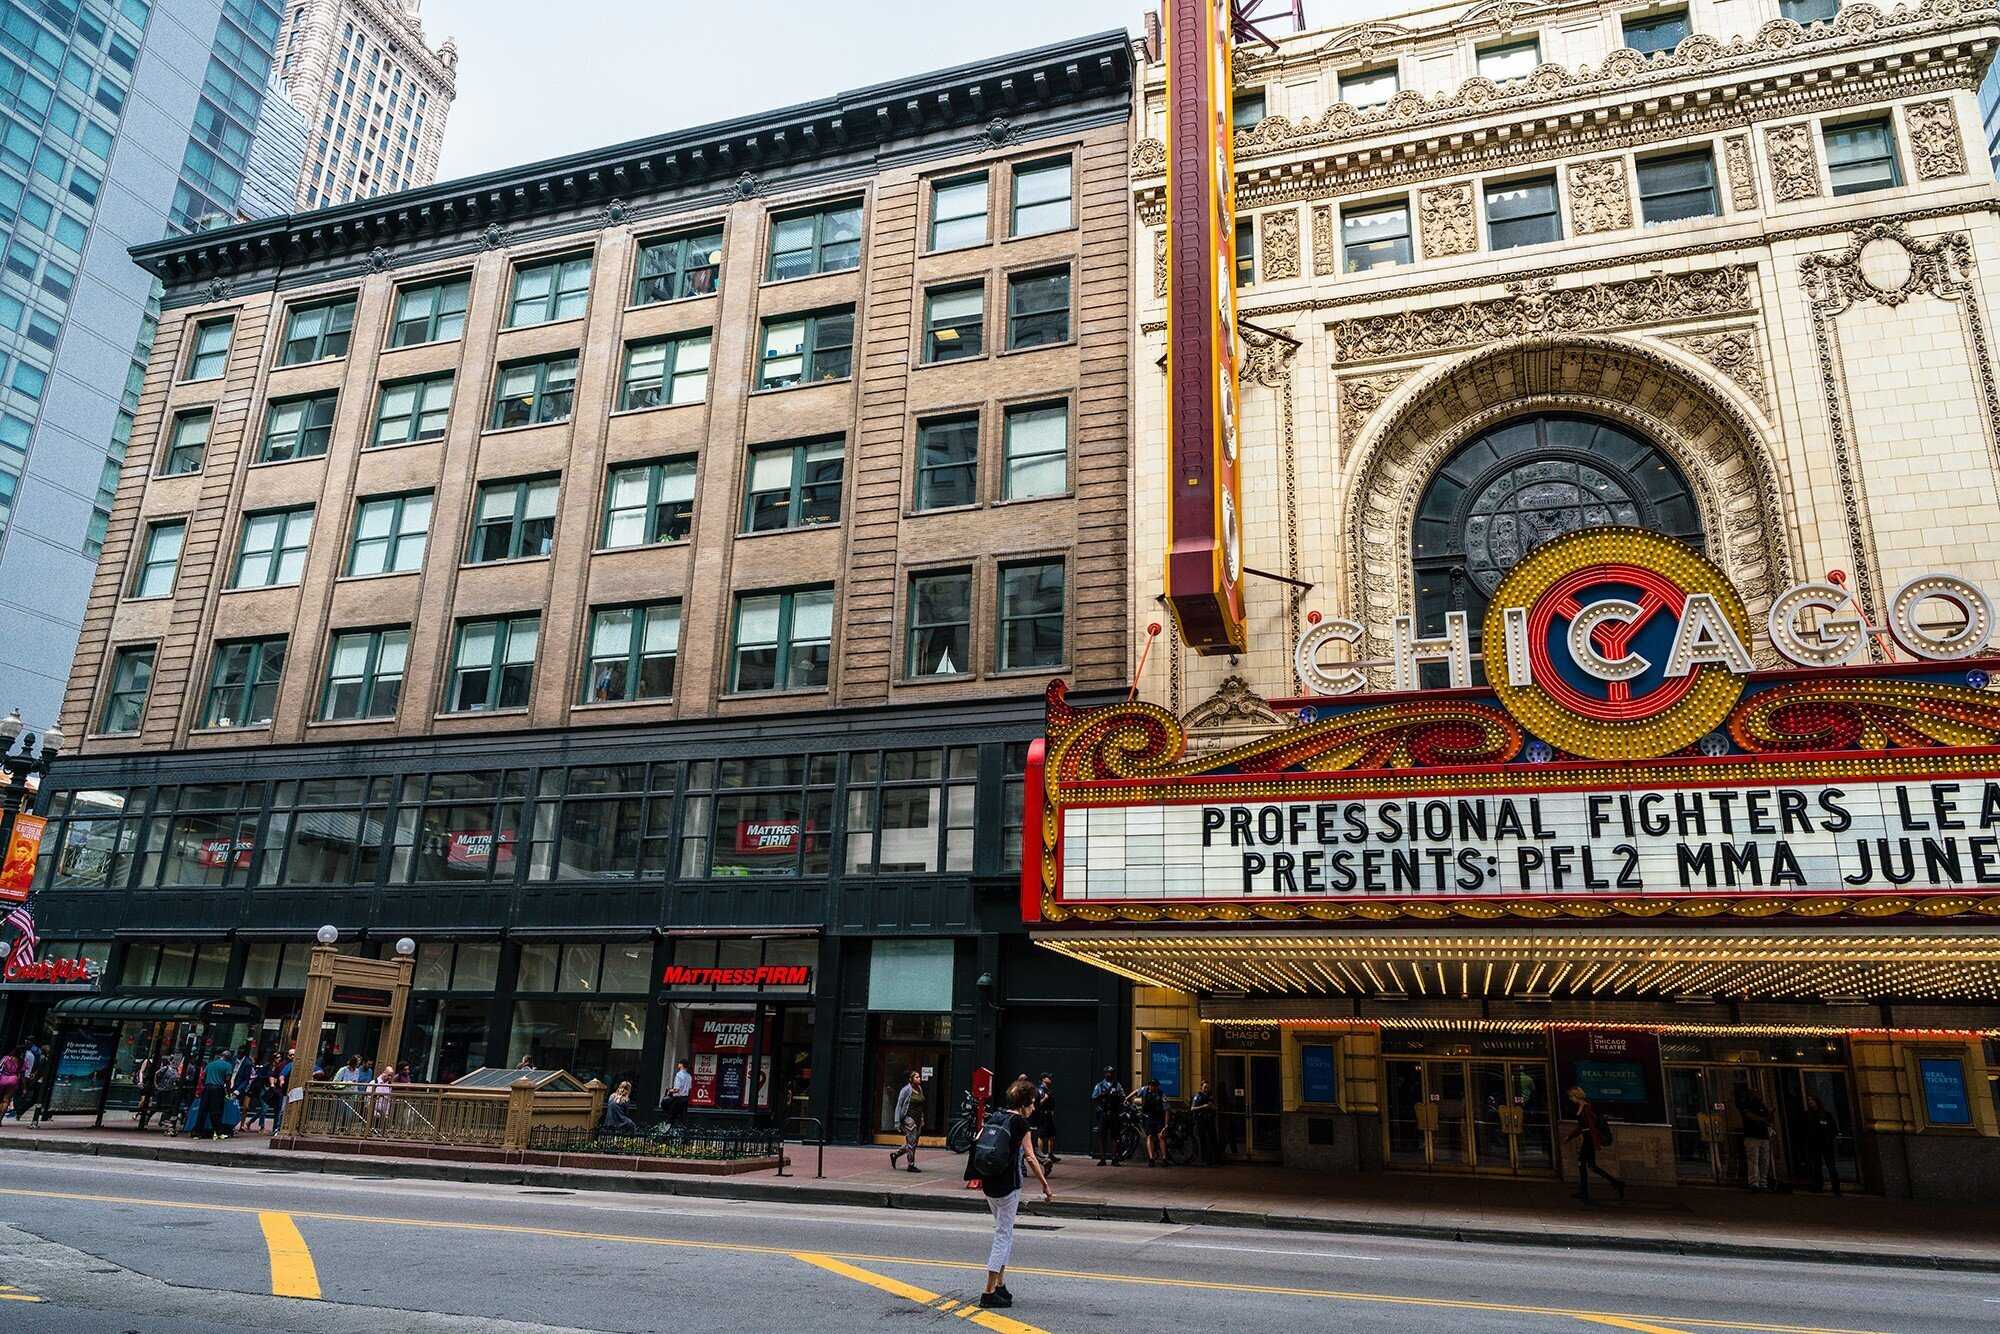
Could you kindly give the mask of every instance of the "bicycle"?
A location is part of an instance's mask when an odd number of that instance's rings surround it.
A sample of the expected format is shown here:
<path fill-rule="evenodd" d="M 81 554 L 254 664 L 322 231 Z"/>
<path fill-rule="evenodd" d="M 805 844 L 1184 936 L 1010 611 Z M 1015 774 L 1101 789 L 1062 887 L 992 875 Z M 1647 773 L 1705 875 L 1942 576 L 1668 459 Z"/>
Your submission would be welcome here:
<path fill-rule="evenodd" d="M 953 1153 L 968 1153 L 978 1131 L 977 1116 L 977 1106 L 969 1090 L 963 1097 L 958 1114 L 947 1129 L 946 1148 Z"/>
<path fill-rule="evenodd" d="M 1170 1107 L 1162 1143 L 1164 1161 L 1173 1166 L 1191 1166 L 1200 1160 L 1200 1150 L 1191 1114 L 1184 1109 Z M 1114 1162 L 1121 1164 L 1129 1159 L 1140 1160 L 1146 1158 L 1144 1129 L 1138 1110 L 1128 1104 L 1122 1110 L 1114 1144 Z"/>

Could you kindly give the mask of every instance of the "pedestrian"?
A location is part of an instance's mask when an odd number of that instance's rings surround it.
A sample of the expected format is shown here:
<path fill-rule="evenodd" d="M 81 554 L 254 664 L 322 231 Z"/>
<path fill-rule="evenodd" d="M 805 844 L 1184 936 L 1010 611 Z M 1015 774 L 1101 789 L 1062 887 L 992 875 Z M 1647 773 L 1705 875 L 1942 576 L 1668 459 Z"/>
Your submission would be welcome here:
<path fill-rule="evenodd" d="M 1164 1136 L 1169 1114 L 1169 1110 L 1158 1078 L 1149 1078 L 1131 1097 L 1130 1101 L 1136 1106 L 1140 1119 L 1148 1167 L 1165 1166 Z"/>
<path fill-rule="evenodd" d="M 352 1124 L 361 1114 L 359 1091 L 368 1080 L 363 1071 L 361 1057 L 356 1054 L 348 1057 L 345 1063 L 334 1073 L 333 1082 L 343 1087 L 337 1089 L 336 1114 L 337 1128 L 344 1129 Z"/>
<path fill-rule="evenodd" d="M 1097 1084 L 1092 1087 L 1090 1097 L 1093 1113 L 1092 1140 L 1098 1166 L 1115 1165 L 1121 1161 L 1117 1149 L 1122 1106 L 1127 1095 L 1124 1086 L 1117 1080 L 1114 1066 L 1105 1066 Z"/>
<path fill-rule="evenodd" d="M 269 1059 L 256 1061 L 253 1066 L 249 1083 L 244 1093 L 242 1103 L 243 1117 L 239 1127 L 245 1131 L 267 1129 L 270 1108 L 269 1091 L 272 1075 L 272 1069 Z"/>
<path fill-rule="evenodd" d="M 245 1042 L 240 1049 L 230 1083 L 231 1096 L 238 1103 L 239 1123 L 249 1110 L 249 1087 L 255 1075 L 256 1064 L 251 1044 Z"/>
<path fill-rule="evenodd" d="M 0 1056 L 0 1120 L 4 1120 L 7 1110 L 11 1107 L 20 1087 L 23 1067 L 23 1050 L 17 1045 L 4 1056 Z"/>
<path fill-rule="evenodd" d="M 675 1062 L 675 1069 L 663 1107 L 666 1124 L 677 1131 L 683 1126 L 691 1100 L 692 1081 L 688 1060 L 680 1059 Z"/>
<path fill-rule="evenodd" d="M 1761 1192 L 1769 1189 L 1771 1184 L 1772 1156 L 1770 1112 L 1759 1096 L 1746 1083 L 1738 1085 L 1735 1096 L 1743 1141 L 1747 1190 Z"/>
<path fill-rule="evenodd" d="M 899 1157 L 907 1156 L 907 1170 L 914 1173 L 920 1170 L 915 1163 L 915 1151 L 922 1131 L 926 1098 L 920 1070 L 912 1069 L 907 1072 L 907 1083 L 899 1090 L 894 1108 L 893 1123 L 905 1137 L 904 1146 L 891 1152 L 890 1165 L 893 1171 Z"/>
<path fill-rule="evenodd" d="M 155 1078 L 160 1119 L 169 1137 L 178 1136 L 182 1127 L 182 1119 L 191 1080 L 186 1071 L 184 1057 L 178 1052 L 172 1052 L 165 1059 Z"/>
<path fill-rule="evenodd" d="M 1598 1165 L 1597 1153 L 1609 1140 L 1604 1120 L 1579 1085 L 1570 1089 L 1567 1094 L 1574 1108 L 1576 1125 L 1565 1138 L 1575 1144 L 1578 1168 L 1578 1189 L 1576 1197 L 1588 1203 L 1591 1199 L 1589 1177 L 1592 1172 L 1612 1184 L 1620 1201 L 1626 1196 L 1624 1183 Z"/>
<path fill-rule="evenodd" d="M 1190 1104 L 1190 1109 L 1199 1163 L 1204 1166 L 1215 1166 L 1220 1160 L 1216 1102 L 1209 1081 L 1203 1079 Z"/>
<path fill-rule="evenodd" d="M 1035 1139 L 1037 1152 L 1047 1170 L 1052 1172 L 1059 1162 L 1056 1146 L 1055 1104 L 1052 1073 L 1045 1072 L 1038 1083 L 1036 1091 L 1036 1104 L 1031 1120 L 1031 1128 Z"/>
<path fill-rule="evenodd" d="M 224 1120 L 226 1104 L 229 1100 L 231 1082 L 235 1066 L 225 1049 L 218 1049 L 215 1056 L 208 1062 L 202 1073 L 201 1100 L 196 1121 L 191 1133 L 193 1138 L 223 1139 L 230 1136 Z"/>
<path fill-rule="evenodd" d="M 1830 1184 L 1832 1196 L 1841 1197 L 1841 1183 L 1838 1162 L 1838 1143 L 1840 1131 L 1838 1122 L 1816 1094 L 1807 1093 L 1804 1100 L 1805 1111 L 1803 1129 L 1808 1158 L 1814 1170 L 1815 1190 L 1820 1190 L 1822 1180 Z"/>
<path fill-rule="evenodd" d="M 20 1050 L 20 1071 L 17 1089 L 11 1103 L 11 1110 L 17 1121 L 23 1119 L 28 1109 L 34 1105 L 43 1068 L 43 1051 L 37 1039 L 31 1036 Z M 5 1102 L 0 1100 L 0 1120 L 4 1118 L 10 1106 Z"/>
<path fill-rule="evenodd" d="M 629 1107 L 632 1096 L 631 1081 L 621 1081 L 613 1092 L 607 1097 L 600 1128 L 601 1133 L 613 1135 L 631 1135 L 639 1133 L 639 1127 L 630 1114 Z"/>
<path fill-rule="evenodd" d="M 967 1187 L 981 1189 L 994 1220 L 994 1232 L 988 1259 L 986 1285 L 978 1304 L 984 1308 L 1011 1308 L 1014 1298 L 1005 1285 L 1005 1268 L 1011 1256 L 1014 1227 L 1025 1177 L 1024 1166 L 1039 1181 L 1044 1202 L 1054 1200 L 1046 1174 L 1029 1141 L 1029 1118 L 1037 1103 L 1037 1088 L 1024 1077 L 1016 1079 L 1007 1089 L 1004 1107 L 988 1117 L 968 1154 Z"/>
<path fill-rule="evenodd" d="M 148 1054 L 140 1059 L 135 1069 L 134 1080 L 138 1095 L 138 1102 L 135 1111 L 135 1124 L 138 1129 L 144 1130 L 152 1113 L 155 1090 L 154 1081 L 160 1062 L 155 1056 Z"/>

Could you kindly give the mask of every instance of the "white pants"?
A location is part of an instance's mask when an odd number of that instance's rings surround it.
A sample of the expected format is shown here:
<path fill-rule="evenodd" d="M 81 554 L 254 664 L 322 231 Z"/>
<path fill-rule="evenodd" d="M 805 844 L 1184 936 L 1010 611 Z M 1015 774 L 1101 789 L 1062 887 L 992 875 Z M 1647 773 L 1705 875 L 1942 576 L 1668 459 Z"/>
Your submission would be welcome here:
<path fill-rule="evenodd" d="M 998 1273 L 1004 1270 L 1011 1256 L 1016 1215 L 1021 1201 L 1021 1189 L 1016 1190 L 1002 1197 L 985 1197 L 994 1218 L 994 1235 L 987 1266 L 989 1273 Z"/>
<path fill-rule="evenodd" d="M 1772 1160 L 1771 1140 L 1767 1139 L 1755 1139 L 1745 1138 L 1744 1144 L 1747 1184 L 1754 1188 L 1768 1187 L 1770 1183 Z"/>

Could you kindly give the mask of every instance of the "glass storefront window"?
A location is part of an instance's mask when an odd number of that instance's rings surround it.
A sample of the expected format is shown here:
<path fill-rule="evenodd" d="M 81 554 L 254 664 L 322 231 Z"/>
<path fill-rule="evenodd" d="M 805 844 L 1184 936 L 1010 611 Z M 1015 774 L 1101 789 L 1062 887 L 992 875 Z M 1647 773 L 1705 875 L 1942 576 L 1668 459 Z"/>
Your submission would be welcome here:
<path fill-rule="evenodd" d="M 239 886 L 247 882 L 258 849 L 256 834 L 263 797 L 263 784 L 213 783 L 160 789 L 144 837 L 144 859 L 140 874 L 141 885 L 180 886 Z"/>
<path fill-rule="evenodd" d="M 402 804 L 397 813 L 391 877 L 396 883 L 451 882 L 512 878 L 521 816 L 521 799 L 527 795 L 527 777 L 522 770 L 416 775 L 403 779 Z"/>
<path fill-rule="evenodd" d="M 43 888 L 107 889 L 124 887 L 139 841 L 139 818 L 145 812 L 145 789 L 128 792 L 124 790 L 83 790 L 55 795 L 49 807 L 50 830 L 46 836 L 37 882 Z"/>
<path fill-rule="evenodd" d="M 664 872 L 669 858 L 676 765 L 664 763 L 652 766 L 650 788 L 646 765 L 622 765 L 543 771 L 532 826 L 531 880 L 627 879 Z"/>
<path fill-rule="evenodd" d="M 682 877 L 725 876 L 747 877 L 821 875 L 828 872 L 833 813 L 834 756 L 766 757 L 699 762 L 690 766 L 680 865 Z"/>
<path fill-rule="evenodd" d="M 278 784 L 265 840 L 266 853 L 261 864 L 260 883 L 282 885 L 370 885 L 378 881 L 388 826 L 386 808 L 392 785 L 388 778 L 366 779 L 355 777 Z"/>
<path fill-rule="evenodd" d="M 849 872 L 900 872 L 971 871 L 973 864 L 973 831 L 976 803 L 977 751 L 973 746 L 944 749 L 905 750 L 855 754 L 850 760 L 845 868 Z"/>
<path fill-rule="evenodd" d="M 118 984 L 121 989 L 196 990 L 219 990 L 225 982 L 231 946 L 225 941 L 166 940 L 133 942 L 128 945 Z"/>
<path fill-rule="evenodd" d="M 521 1000 L 514 1007 L 508 1064 L 517 1065 L 525 1056 L 539 1069 L 564 1069 L 582 1080 L 597 1078 L 613 1086 L 621 1080 L 636 1079 L 648 1005 L 643 1001 Z"/>

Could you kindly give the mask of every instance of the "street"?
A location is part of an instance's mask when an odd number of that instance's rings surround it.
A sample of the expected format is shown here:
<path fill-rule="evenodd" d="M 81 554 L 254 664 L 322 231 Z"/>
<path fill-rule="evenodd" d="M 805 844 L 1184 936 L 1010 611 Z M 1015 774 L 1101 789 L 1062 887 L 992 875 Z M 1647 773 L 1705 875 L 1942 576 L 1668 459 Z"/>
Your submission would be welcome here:
<path fill-rule="evenodd" d="M 1018 1304 L 1005 1313 L 967 1305 L 979 1290 L 988 1230 L 975 1216 L 813 1206 L 687 1200 L 0 1153 L 0 1306 L 8 1329 L 70 1333 L 251 1330 L 322 1331 L 529 1329 L 764 1331 L 880 1329 L 886 1319 L 943 1324 L 959 1316 L 1002 1334 L 1124 1328 L 1320 1328 L 1464 1331 L 1611 1328 L 1654 1334 L 1701 1331 L 1989 1331 L 2000 1313 L 1991 1275 L 1770 1263 L 1177 1226 L 1023 1218 L 1009 1280 Z"/>

